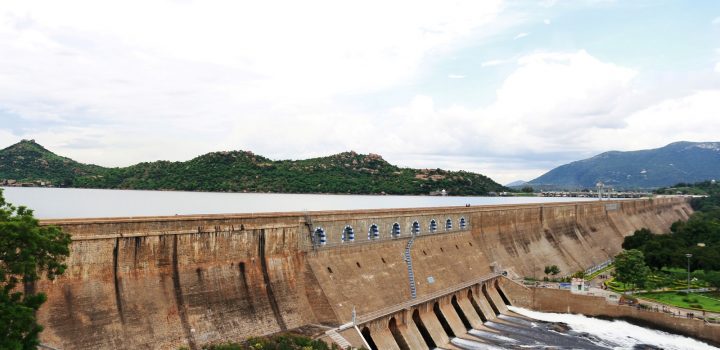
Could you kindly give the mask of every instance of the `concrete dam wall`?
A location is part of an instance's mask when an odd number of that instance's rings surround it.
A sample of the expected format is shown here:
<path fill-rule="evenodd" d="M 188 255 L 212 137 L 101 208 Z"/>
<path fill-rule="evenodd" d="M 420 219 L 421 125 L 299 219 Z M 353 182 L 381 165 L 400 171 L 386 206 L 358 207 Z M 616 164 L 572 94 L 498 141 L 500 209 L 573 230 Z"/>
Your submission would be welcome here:
<path fill-rule="evenodd" d="M 38 316 L 45 329 L 41 335 L 42 343 L 59 349 L 175 349 L 181 346 L 198 348 L 205 343 L 235 340 L 313 325 L 336 327 L 352 320 L 353 307 L 360 318 L 411 300 L 414 292 L 418 300 L 498 271 L 513 276 L 542 276 L 541 268 L 549 264 L 557 264 L 564 273 L 572 273 L 605 261 L 620 251 L 623 237 L 644 226 L 656 232 L 666 232 L 674 221 L 687 219 L 692 210 L 684 198 L 660 198 L 639 200 L 466 207 L 289 213 L 84 219 L 46 221 L 42 223 L 59 226 L 74 236 L 66 274 L 52 282 L 41 281 L 36 287 L 49 295 Z M 471 307 L 464 293 L 458 297 L 459 307 Z M 448 300 L 439 306 L 454 305 Z M 400 319 L 399 328 L 408 326 Z"/>

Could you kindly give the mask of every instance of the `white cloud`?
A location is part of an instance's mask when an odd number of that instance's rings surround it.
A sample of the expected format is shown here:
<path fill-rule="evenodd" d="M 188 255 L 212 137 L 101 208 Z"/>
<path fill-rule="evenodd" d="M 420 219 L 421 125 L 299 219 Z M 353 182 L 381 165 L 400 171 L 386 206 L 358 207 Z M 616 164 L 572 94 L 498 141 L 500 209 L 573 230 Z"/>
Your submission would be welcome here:
<path fill-rule="evenodd" d="M 715 66 L 715 72 L 720 73 L 720 62 L 718 62 Z"/>
<path fill-rule="evenodd" d="M 529 180 L 561 162 L 609 149 L 632 149 L 652 147 L 683 138 L 694 140 L 716 138 L 720 128 L 712 118 L 718 116 L 718 91 L 708 90 L 637 107 L 635 85 L 639 71 L 601 60 L 584 51 L 531 53 L 517 59 L 496 59 L 480 63 L 480 68 L 506 64 L 512 71 L 497 88 L 495 99 L 485 106 L 441 105 L 433 96 L 419 95 L 392 108 L 358 106 L 346 102 L 348 97 L 400 92 L 396 87 L 411 84 L 433 58 L 472 42 L 488 31 L 508 23 L 497 18 L 504 8 L 501 1 L 460 1 L 451 6 L 441 2 L 421 1 L 342 3 L 330 1 L 245 3 L 227 0 L 215 2 L 175 1 L 127 1 L 115 4 L 87 1 L 3 1 L 0 13 L 0 144 L 9 145 L 20 137 L 33 138 L 53 149 L 82 161 L 114 166 L 155 159 L 187 159 L 205 152 L 222 149 L 245 149 L 274 158 L 301 158 L 351 150 L 383 154 L 389 160 L 405 166 L 461 168 L 485 173 L 504 183 L 520 178 Z M 455 67 L 461 72 L 447 75 L 450 80 L 476 75 L 469 69 Z M 515 39 L 530 35 L 520 32 Z"/>
<path fill-rule="evenodd" d="M 551 20 L 549 19 L 545 19 L 544 18 L 543 23 L 547 25 L 551 24 Z"/>
<path fill-rule="evenodd" d="M 718 17 L 716 17 L 712 22 L 713 25 L 720 25 L 720 16 Z"/>
<path fill-rule="evenodd" d="M 703 90 L 691 94 L 687 96 L 665 100 L 631 114 L 626 119 L 626 127 L 618 130 L 594 130 L 592 142 L 594 147 L 601 149 L 619 148 L 612 145 L 620 143 L 622 149 L 639 149 L 662 146 L 673 141 L 717 141 L 720 128 L 720 102 L 720 90 Z"/>
<path fill-rule="evenodd" d="M 625 127 L 623 102 L 634 94 L 630 85 L 637 72 L 617 65 L 600 61 L 584 51 L 567 53 L 535 53 L 518 59 L 518 68 L 507 77 L 497 92 L 496 100 L 488 107 L 471 109 L 461 106 L 438 108 L 430 96 L 417 96 L 408 106 L 396 108 L 382 119 L 388 122 L 378 125 L 378 130 L 385 130 L 375 137 L 384 141 L 376 146 L 382 148 L 381 153 L 402 159 L 414 166 L 432 167 L 438 161 L 430 161 L 426 156 L 414 158 L 412 154 L 444 154 L 450 168 L 454 168 L 449 160 L 455 160 L 463 167 L 488 174 L 498 181 L 505 182 L 522 178 L 528 180 L 540 175 L 544 171 L 537 164 L 544 164 L 547 169 L 569 159 L 557 159 L 549 161 L 553 154 L 585 154 L 589 155 L 600 149 L 594 143 L 593 129 L 621 130 Z M 429 129 L 433 142 L 429 143 L 417 139 L 414 135 L 428 135 Z M 361 139 L 373 136 L 354 134 Z M 534 166 L 527 166 L 532 157 Z"/>
<path fill-rule="evenodd" d="M 633 150 L 659 147 L 674 141 L 715 141 L 720 130 L 720 90 L 705 90 L 682 97 L 662 100 L 636 110 L 628 102 L 638 99 L 633 84 L 638 71 L 601 61 L 584 51 L 567 53 L 535 53 L 518 59 L 519 67 L 507 77 L 497 92 L 497 99 L 489 107 L 470 109 L 460 106 L 437 108 L 430 97 L 419 97 L 406 108 L 396 108 L 393 119 L 412 134 L 420 134 L 425 130 L 433 130 L 433 139 L 437 138 L 437 148 L 444 150 L 446 166 L 453 169 L 452 162 L 489 175 L 494 179 L 503 183 L 519 179 L 531 180 L 551 168 L 573 160 L 609 150 Z M 396 148 L 387 150 L 392 154 L 408 149 L 419 154 L 433 154 L 432 146 L 421 142 L 413 143 L 408 137 Z M 442 161 L 406 155 L 400 158 L 408 160 L 414 166 L 431 166 Z"/>
<path fill-rule="evenodd" d="M 513 40 L 517 40 L 527 36 L 530 34 L 524 32 L 522 33 L 520 33 L 516 35 L 513 39 Z"/>
<path fill-rule="evenodd" d="M 487 111 L 516 123 L 516 128 L 522 128 L 542 133 L 554 130 L 561 134 L 565 131 L 591 126 L 613 127 L 618 125 L 620 116 L 614 113 L 615 109 L 631 91 L 629 83 L 638 72 L 609 63 L 603 63 L 583 50 L 572 53 L 536 53 L 518 59 L 519 68 L 507 78 L 497 92 L 497 100 Z"/>
<path fill-rule="evenodd" d="M 487 61 L 481 63 L 481 67 L 485 67 L 494 66 L 500 65 L 508 62 L 508 60 L 504 60 L 496 59 L 495 60 L 491 60 Z"/>
<path fill-rule="evenodd" d="M 352 109 L 335 103 L 335 98 L 382 91 L 414 78 L 424 60 L 452 49 L 461 39 L 483 37 L 503 8 L 502 1 L 457 1 L 452 6 L 436 1 L 373 1 L 351 4 L 322 0 L 299 3 L 291 1 L 238 2 L 229 0 L 212 2 L 192 1 L 126 1 L 121 4 L 101 4 L 92 0 L 56 1 L 3 1 L 0 10 L 0 108 L 14 115 L 0 129 L 14 123 L 16 135 L 44 137 L 74 156 L 86 152 L 70 146 L 83 137 L 77 127 L 94 133 L 87 138 L 102 138 L 105 152 L 112 147 L 129 151 L 107 153 L 100 161 L 110 166 L 159 158 L 150 150 L 157 149 L 158 140 L 183 140 L 204 145 L 191 154 L 222 147 L 252 149 L 259 153 L 278 148 L 263 149 L 245 139 L 234 138 L 233 129 L 251 129 L 253 134 L 316 134 L 314 127 L 329 121 L 313 122 L 319 118 L 334 118 L 339 124 Z M 192 147 L 172 147 L 160 158 L 183 159 Z M 133 143 L 117 140 L 118 130 L 133 137 Z M 46 131 L 54 124 L 52 135 Z M 309 127 L 301 120 L 309 118 Z"/>

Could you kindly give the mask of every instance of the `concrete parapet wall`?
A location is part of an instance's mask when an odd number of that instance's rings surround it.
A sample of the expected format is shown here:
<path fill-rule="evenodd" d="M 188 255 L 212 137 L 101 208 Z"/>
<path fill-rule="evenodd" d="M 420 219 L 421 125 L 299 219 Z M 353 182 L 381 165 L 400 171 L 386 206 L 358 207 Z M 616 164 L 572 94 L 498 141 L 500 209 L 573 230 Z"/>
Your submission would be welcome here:
<path fill-rule="evenodd" d="M 195 349 L 204 343 L 238 340 L 310 324 L 339 325 L 351 320 L 353 306 L 359 316 L 410 300 L 408 273 L 403 255 L 413 221 L 419 221 L 422 230 L 410 251 L 419 298 L 480 277 L 495 269 L 520 276 L 540 275 L 544 265 L 555 264 L 566 274 L 603 262 L 619 251 L 623 237 L 644 226 L 665 233 L 673 221 L 684 219 L 692 212 L 685 198 L 468 207 L 191 216 L 61 220 L 43 221 L 48 225 L 57 225 L 73 235 L 67 273 L 53 282 L 40 282 L 37 287 L 48 294 L 48 300 L 38 314 L 46 329 L 41 336 L 43 343 L 63 349 L 90 348 L 102 349 L 175 348 L 185 345 Z M 312 229 L 324 227 L 329 245 L 313 246 Z M 354 227 L 355 243 L 341 243 L 339 239 L 346 224 Z M 378 224 L 381 238 L 369 241 L 367 234 L 370 225 Z M 394 222 L 401 224 L 401 237 L 388 236 Z M 436 218 L 439 230 L 429 233 L 429 222 Z M 445 219 L 453 220 L 453 230 L 445 231 Z M 475 287 L 473 297 L 481 301 L 482 293 Z M 466 218 L 466 229 L 459 228 L 460 218 Z"/>

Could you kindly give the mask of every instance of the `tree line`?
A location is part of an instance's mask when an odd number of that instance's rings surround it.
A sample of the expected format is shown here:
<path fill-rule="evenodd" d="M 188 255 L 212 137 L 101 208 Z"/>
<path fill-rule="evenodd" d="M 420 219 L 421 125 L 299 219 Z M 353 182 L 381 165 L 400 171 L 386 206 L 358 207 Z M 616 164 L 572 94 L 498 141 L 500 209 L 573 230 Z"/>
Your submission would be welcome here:
<path fill-rule="evenodd" d="M 646 228 L 635 231 L 634 234 L 625 238 L 622 246 L 625 251 L 619 255 L 615 262 L 617 279 L 621 282 L 644 286 L 645 277 L 652 271 L 658 271 L 668 268 L 688 269 L 688 259 L 685 254 L 692 254 L 689 260 L 690 271 L 703 271 L 699 275 L 704 280 L 713 286 L 720 287 L 720 187 L 715 182 L 707 181 L 702 183 L 692 184 L 681 184 L 669 189 L 660 189 L 664 192 L 671 192 L 677 188 L 691 188 L 707 196 L 691 199 L 691 206 L 695 211 L 687 221 L 678 221 L 672 224 L 669 234 L 657 234 Z"/>

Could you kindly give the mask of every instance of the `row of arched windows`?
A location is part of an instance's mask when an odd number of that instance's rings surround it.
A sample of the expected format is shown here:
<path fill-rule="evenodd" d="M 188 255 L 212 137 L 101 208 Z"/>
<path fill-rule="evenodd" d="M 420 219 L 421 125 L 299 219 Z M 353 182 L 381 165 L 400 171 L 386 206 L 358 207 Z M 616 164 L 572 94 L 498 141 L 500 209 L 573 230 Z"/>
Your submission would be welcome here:
<path fill-rule="evenodd" d="M 349 225 L 346 225 L 341 234 L 341 242 L 354 242 L 356 237 L 353 227 Z M 322 227 L 317 227 L 314 232 L 314 236 L 316 244 L 323 245 L 327 244 L 327 235 L 325 231 Z M 378 225 L 373 223 L 373 224 L 369 226 L 367 238 L 369 240 L 375 240 L 380 238 L 380 230 Z M 390 232 L 390 237 L 395 238 L 400 237 L 402 233 L 400 224 L 396 222 L 392 226 Z M 421 226 L 418 221 L 414 221 L 411 226 L 411 235 L 417 235 L 421 234 Z M 429 233 L 436 233 L 438 230 L 438 223 L 436 219 L 432 219 L 429 224 L 428 229 Z M 451 231 L 453 228 L 453 220 L 449 218 L 445 220 L 445 231 Z M 459 221 L 459 226 L 460 230 L 465 230 L 467 227 L 467 220 L 462 216 Z"/>

